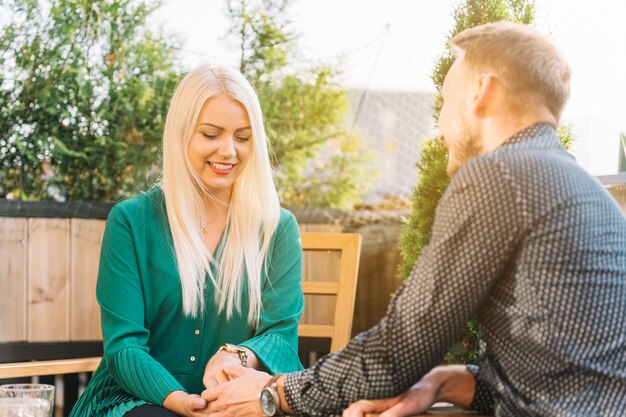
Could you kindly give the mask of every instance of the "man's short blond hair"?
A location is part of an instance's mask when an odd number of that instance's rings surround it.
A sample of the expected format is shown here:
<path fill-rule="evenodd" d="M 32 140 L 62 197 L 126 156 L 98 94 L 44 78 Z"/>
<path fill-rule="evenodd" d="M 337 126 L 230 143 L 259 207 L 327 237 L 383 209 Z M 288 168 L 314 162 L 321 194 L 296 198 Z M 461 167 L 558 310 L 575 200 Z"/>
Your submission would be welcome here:
<path fill-rule="evenodd" d="M 553 44 L 544 36 L 528 26 L 502 21 L 479 26 L 463 31 L 451 39 L 451 46 L 454 52 L 462 51 L 464 61 L 472 70 L 493 72 L 509 91 L 513 110 L 523 111 L 534 104 L 544 104 L 558 121 L 569 96 L 571 72 L 569 65 L 563 59 Z"/>

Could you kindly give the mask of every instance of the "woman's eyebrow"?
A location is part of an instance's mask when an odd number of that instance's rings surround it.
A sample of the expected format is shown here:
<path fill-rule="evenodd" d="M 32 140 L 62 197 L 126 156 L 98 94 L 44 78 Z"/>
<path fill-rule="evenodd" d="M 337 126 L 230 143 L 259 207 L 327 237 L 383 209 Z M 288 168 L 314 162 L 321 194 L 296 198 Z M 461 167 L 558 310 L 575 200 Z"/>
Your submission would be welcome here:
<path fill-rule="evenodd" d="M 226 130 L 225 128 L 211 123 L 202 123 L 198 125 L 202 126 L 205 125 L 213 127 L 220 130 Z M 246 126 L 238 128 L 234 131 L 248 130 L 251 129 L 251 126 Z"/>
<path fill-rule="evenodd" d="M 202 126 L 205 125 L 213 127 L 220 130 L 224 130 L 226 129 L 220 126 L 215 125 L 211 123 L 201 123 L 198 125 Z"/>

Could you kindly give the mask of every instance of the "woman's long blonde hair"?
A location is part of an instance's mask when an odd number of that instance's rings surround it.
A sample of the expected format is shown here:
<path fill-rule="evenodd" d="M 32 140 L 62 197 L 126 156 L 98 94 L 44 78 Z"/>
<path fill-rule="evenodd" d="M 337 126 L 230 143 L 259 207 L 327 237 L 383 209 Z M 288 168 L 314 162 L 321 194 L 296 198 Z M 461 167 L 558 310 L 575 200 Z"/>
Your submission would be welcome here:
<path fill-rule="evenodd" d="M 181 282 L 183 313 L 194 318 L 204 311 L 205 299 L 206 277 L 211 279 L 216 289 L 214 297 L 220 312 L 225 311 L 228 319 L 235 312 L 242 312 L 242 297 L 248 296 L 249 304 L 247 319 L 250 324 L 256 325 L 261 311 L 261 275 L 266 267 L 266 260 L 271 239 L 279 221 L 280 206 L 272 174 L 267 141 L 258 98 L 252 86 L 239 72 L 229 68 L 204 65 L 188 73 L 177 88 L 171 101 L 165 125 L 163 141 L 163 173 L 161 183 Z M 187 149 L 201 109 L 207 100 L 218 95 L 226 95 L 242 104 L 246 110 L 251 123 L 253 148 L 252 156 L 241 174 L 234 182 L 224 238 L 213 258 L 203 243 L 201 223 L 206 210 L 205 199 L 211 195 L 190 162 Z"/>

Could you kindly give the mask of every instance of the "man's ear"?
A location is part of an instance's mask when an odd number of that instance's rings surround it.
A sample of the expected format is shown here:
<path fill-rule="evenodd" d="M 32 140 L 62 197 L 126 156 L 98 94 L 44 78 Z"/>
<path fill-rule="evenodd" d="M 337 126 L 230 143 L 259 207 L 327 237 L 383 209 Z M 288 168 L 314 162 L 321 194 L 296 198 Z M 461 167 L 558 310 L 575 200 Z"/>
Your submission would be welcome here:
<path fill-rule="evenodd" d="M 485 117 L 491 114 L 497 104 L 498 98 L 497 96 L 498 82 L 494 75 L 489 73 L 483 73 L 478 76 L 475 82 L 477 83 L 475 93 L 472 100 L 472 109 L 477 117 Z"/>

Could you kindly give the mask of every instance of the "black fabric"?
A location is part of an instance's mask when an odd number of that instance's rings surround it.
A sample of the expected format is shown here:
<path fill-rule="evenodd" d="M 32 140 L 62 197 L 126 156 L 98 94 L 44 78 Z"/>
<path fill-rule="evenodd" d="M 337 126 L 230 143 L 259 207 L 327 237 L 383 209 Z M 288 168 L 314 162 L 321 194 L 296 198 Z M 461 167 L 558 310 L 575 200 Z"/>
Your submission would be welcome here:
<path fill-rule="evenodd" d="M 145 405 L 138 406 L 125 413 L 123 417 L 181 417 L 175 413 L 160 406 L 155 405 L 151 404 L 143 404 Z"/>
<path fill-rule="evenodd" d="M 23 217 L 28 218 L 32 217 L 43 218 L 77 218 L 100 219 L 106 219 L 114 203 L 104 202 L 97 202 L 75 201 L 64 203 L 60 202 L 46 201 L 32 202 L 17 200 L 6 200 L 0 199 L 0 217 Z"/>

